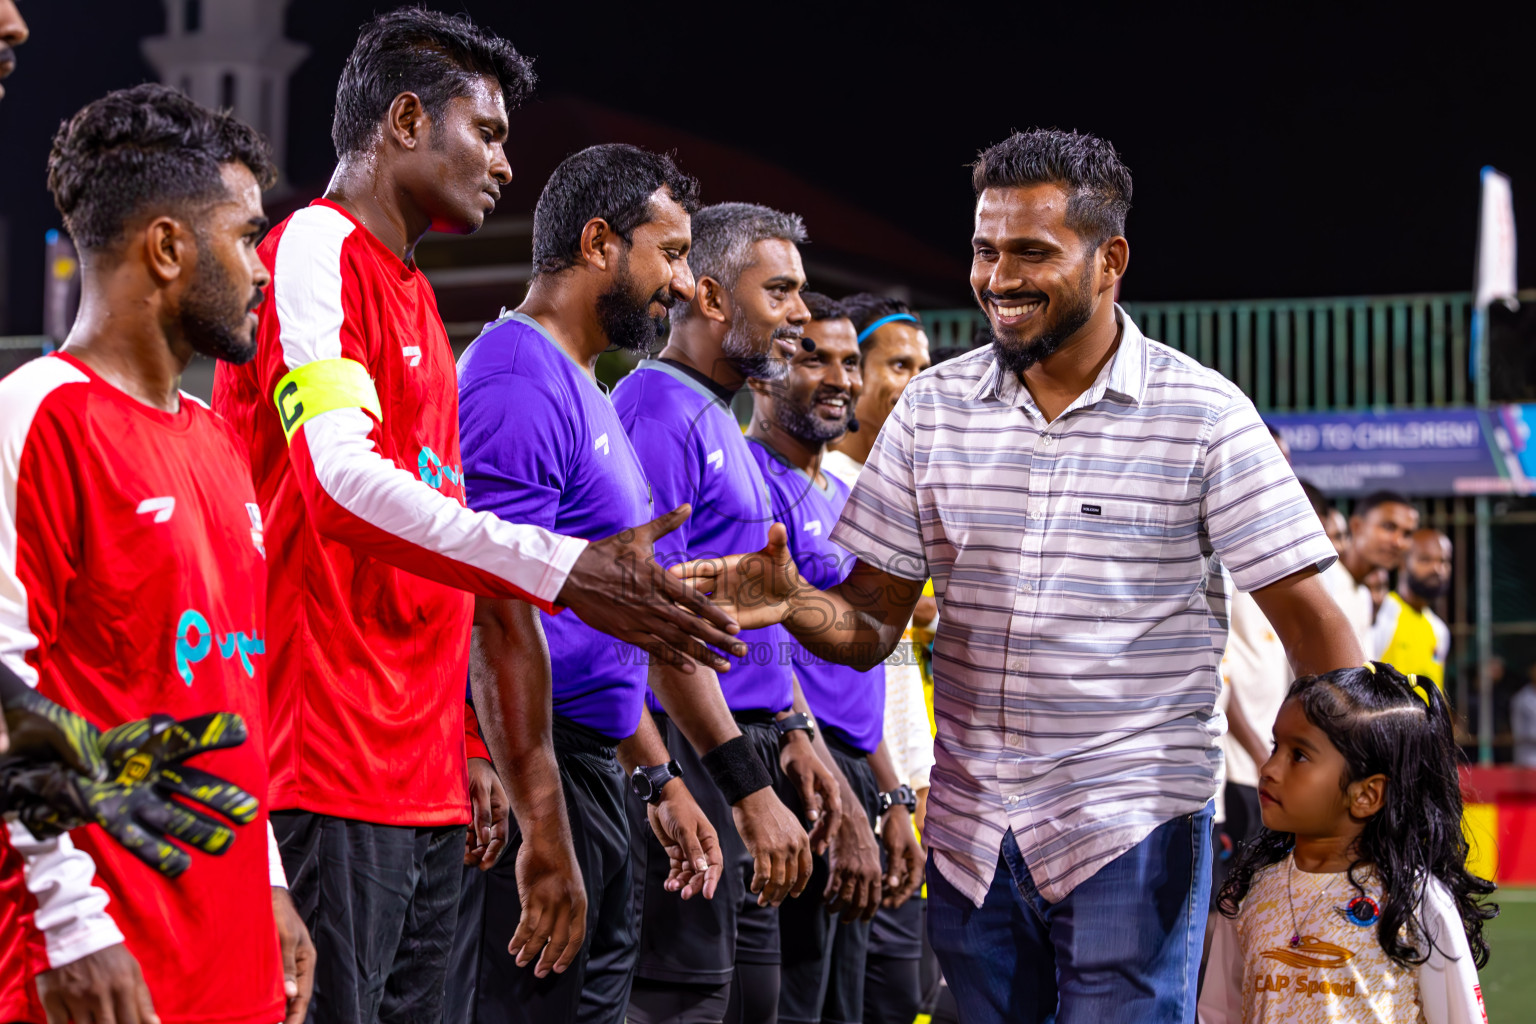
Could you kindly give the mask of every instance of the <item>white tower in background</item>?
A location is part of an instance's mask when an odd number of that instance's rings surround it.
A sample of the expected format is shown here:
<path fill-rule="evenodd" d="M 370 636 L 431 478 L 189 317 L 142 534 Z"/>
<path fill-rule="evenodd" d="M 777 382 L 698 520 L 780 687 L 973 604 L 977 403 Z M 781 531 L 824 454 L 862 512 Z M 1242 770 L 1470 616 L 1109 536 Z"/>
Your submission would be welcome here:
<path fill-rule="evenodd" d="M 283 37 L 283 19 L 289 0 L 162 0 L 167 16 L 167 34 L 142 41 L 143 54 L 164 83 L 180 89 L 197 102 L 214 109 L 231 109 L 237 117 L 256 128 L 268 139 L 278 167 L 286 172 L 288 78 L 309 52 L 307 47 Z"/>

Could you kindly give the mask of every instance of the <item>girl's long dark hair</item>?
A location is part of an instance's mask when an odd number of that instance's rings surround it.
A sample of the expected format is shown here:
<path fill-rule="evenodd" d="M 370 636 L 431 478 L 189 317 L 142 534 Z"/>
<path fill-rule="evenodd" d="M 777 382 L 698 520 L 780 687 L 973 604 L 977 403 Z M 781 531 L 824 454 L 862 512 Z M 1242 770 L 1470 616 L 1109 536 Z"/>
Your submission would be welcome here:
<path fill-rule="evenodd" d="M 1365 896 L 1361 879 L 1373 870 L 1383 892 L 1377 937 L 1383 951 L 1398 965 L 1409 969 L 1427 961 L 1433 940 L 1419 915 L 1430 878 L 1438 879 L 1453 896 L 1476 965 L 1482 969 L 1489 956 L 1482 923 L 1498 914 L 1497 905 L 1479 900 L 1495 890 L 1494 884 L 1467 872 L 1468 845 L 1462 830 L 1462 803 L 1450 711 L 1437 687 L 1429 679 L 1410 680 L 1387 663 L 1299 678 L 1291 685 L 1286 700 L 1298 700 L 1308 720 L 1326 733 L 1349 767 L 1340 787 L 1378 773 L 1388 777 L 1384 807 L 1368 821 L 1353 848 L 1349 880 Z M 1218 910 L 1234 918 L 1259 869 L 1283 861 L 1294 845 L 1295 835 L 1265 829 L 1239 852 L 1219 895 Z"/>

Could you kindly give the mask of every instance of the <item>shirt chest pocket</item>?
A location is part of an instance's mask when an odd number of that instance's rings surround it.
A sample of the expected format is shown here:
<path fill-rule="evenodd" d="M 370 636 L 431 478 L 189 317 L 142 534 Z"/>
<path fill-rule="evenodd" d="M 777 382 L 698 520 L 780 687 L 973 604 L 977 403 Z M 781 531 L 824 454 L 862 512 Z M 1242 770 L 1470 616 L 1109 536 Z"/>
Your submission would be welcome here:
<path fill-rule="evenodd" d="M 1059 497 L 1049 510 L 1041 554 L 1043 589 L 1059 602 L 1067 617 L 1094 620 L 1127 618 L 1169 596 L 1172 586 L 1164 567 L 1170 552 L 1169 512 L 1165 505 L 1112 494 L 1077 495 Z"/>

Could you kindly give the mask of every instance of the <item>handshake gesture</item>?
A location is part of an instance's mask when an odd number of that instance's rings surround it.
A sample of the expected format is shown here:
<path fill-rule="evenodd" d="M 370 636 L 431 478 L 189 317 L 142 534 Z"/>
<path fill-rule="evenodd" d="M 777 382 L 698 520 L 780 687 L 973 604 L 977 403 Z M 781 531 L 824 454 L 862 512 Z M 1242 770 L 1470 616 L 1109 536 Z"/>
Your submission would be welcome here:
<path fill-rule="evenodd" d="M 10 742 L 0 757 L 0 812 L 16 817 L 36 838 L 48 838 L 85 824 L 97 824 L 127 850 L 169 879 L 178 876 L 192 864 L 189 853 L 168 841 L 172 838 L 204 853 L 221 854 L 235 841 L 232 826 L 189 805 L 197 805 L 216 812 L 239 826 L 255 820 L 260 805 L 257 798 L 226 781 L 183 763 L 194 755 L 240 745 L 248 736 L 241 716 L 220 711 L 183 721 L 159 714 L 102 732 L 83 718 L 40 695 L 0 665 L 0 701 Z"/>

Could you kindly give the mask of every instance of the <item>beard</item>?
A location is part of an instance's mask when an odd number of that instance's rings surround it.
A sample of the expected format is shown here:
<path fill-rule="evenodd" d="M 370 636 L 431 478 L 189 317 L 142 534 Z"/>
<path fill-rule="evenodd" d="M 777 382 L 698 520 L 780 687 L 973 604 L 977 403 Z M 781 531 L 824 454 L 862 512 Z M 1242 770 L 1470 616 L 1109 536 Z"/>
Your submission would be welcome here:
<path fill-rule="evenodd" d="M 611 344 L 624 351 L 648 353 L 667 328 L 667 316 L 653 317 L 647 312 L 651 303 L 655 302 L 670 310 L 677 300 L 665 286 L 649 296 L 637 297 L 628 270 L 628 254 L 626 250 L 620 257 L 614 280 L 610 288 L 599 296 L 596 303 L 596 311 L 600 327 Z"/>
<path fill-rule="evenodd" d="M 1443 596 L 1449 589 L 1449 580 L 1442 580 L 1435 577 L 1418 577 L 1405 569 L 1407 584 L 1410 591 L 1420 598 L 1426 601 L 1434 601 Z"/>
<path fill-rule="evenodd" d="M 781 338 L 797 340 L 802 336 L 802 329 L 789 325 L 780 327 L 761 340 L 756 337 L 752 325 L 748 323 L 743 310 L 738 306 L 721 344 L 721 355 L 741 377 L 771 382 L 783 380 L 789 372 L 789 361 L 778 353 L 774 340 Z"/>
<path fill-rule="evenodd" d="M 1091 262 L 1085 266 L 1076 289 L 1052 304 L 1042 292 L 1008 295 L 1009 300 L 1038 300 L 1046 302 L 1045 312 L 1048 318 L 1041 324 L 1035 337 L 1031 339 L 1013 328 L 992 323 L 994 355 L 1002 369 L 1017 376 L 1056 352 L 1089 321 L 1093 312 L 1093 268 Z M 983 300 L 1001 298 L 985 292 Z"/>
<path fill-rule="evenodd" d="M 196 353 L 237 365 L 248 363 L 256 354 L 255 332 L 246 333 L 246 316 L 262 302 L 263 295 L 260 289 L 255 289 L 253 296 L 243 302 L 238 299 L 231 277 L 214 255 L 211 244 L 207 239 L 199 236 L 195 279 L 184 296 L 178 316 L 179 326 L 183 337 Z"/>
<path fill-rule="evenodd" d="M 853 411 L 852 397 L 841 391 L 815 392 L 810 396 L 805 406 L 796 405 L 780 385 L 773 389 L 774 397 L 772 408 L 773 419 L 779 427 L 792 437 L 814 445 L 823 444 L 837 439 L 846 432 L 848 421 Z M 818 397 L 828 397 L 841 396 L 850 399 L 841 420 L 829 421 L 814 414 L 813 409 Z"/>

